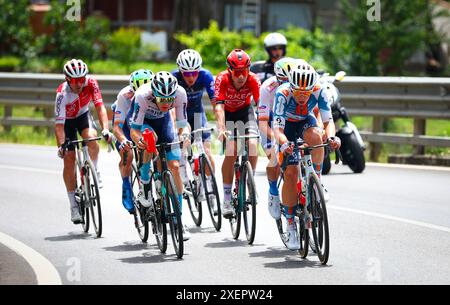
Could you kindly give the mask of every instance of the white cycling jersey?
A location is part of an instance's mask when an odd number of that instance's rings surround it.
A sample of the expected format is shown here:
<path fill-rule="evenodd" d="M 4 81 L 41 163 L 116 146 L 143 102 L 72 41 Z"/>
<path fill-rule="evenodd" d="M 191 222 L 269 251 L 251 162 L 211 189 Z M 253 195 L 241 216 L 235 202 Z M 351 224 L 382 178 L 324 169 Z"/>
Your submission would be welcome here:
<path fill-rule="evenodd" d="M 260 91 L 260 101 L 258 107 L 258 120 L 270 120 L 273 109 L 276 91 L 278 87 L 282 84 L 277 78 L 278 77 L 274 76 L 267 79 L 262 85 Z"/>
<path fill-rule="evenodd" d="M 121 123 L 125 122 L 130 111 L 135 93 L 134 92 L 130 86 L 127 86 L 121 90 L 117 96 L 117 100 L 115 102 L 112 106 L 112 108 L 114 111 L 114 121 L 117 122 L 121 122 Z"/>

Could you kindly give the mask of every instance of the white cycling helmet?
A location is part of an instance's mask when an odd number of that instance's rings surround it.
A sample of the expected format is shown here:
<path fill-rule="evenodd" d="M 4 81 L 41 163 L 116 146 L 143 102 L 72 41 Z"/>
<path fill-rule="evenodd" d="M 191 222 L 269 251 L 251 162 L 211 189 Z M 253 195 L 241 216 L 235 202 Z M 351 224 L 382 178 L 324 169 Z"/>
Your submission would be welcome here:
<path fill-rule="evenodd" d="M 151 88 L 154 96 L 161 98 L 171 98 L 175 97 L 176 92 L 178 88 L 178 83 L 176 78 L 170 73 L 165 71 L 161 71 L 156 74 L 153 78 L 151 84 Z"/>
<path fill-rule="evenodd" d="M 180 71 L 187 72 L 194 71 L 198 71 L 201 67 L 202 63 L 202 59 L 199 53 L 196 51 L 192 49 L 186 49 L 179 53 L 179 54 L 176 61 Z"/>
<path fill-rule="evenodd" d="M 284 35 L 283 35 L 279 33 L 271 33 L 267 35 L 264 40 L 264 45 L 266 49 L 269 48 L 276 46 L 287 46 L 287 40 Z"/>
<path fill-rule="evenodd" d="M 302 62 L 298 62 L 294 67 L 289 73 L 289 81 L 291 88 L 303 90 L 308 91 L 313 90 L 319 78 L 317 73 L 313 67 L 309 64 L 304 61 Z"/>
<path fill-rule="evenodd" d="M 289 72 L 297 63 L 298 62 L 294 59 L 289 57 L 285 57 L 277 61 L 274 65 L 274 72 L 277 78 L 282 81 L 287 81 L 289 77 Z"/>
<path fill-rule="evenodd" d="M 79 59 L 72 59 L 65 64 L 63 70 L 65 75 L 71 78 L 80 78 L 86 76 L 88 72 L 88 68 L 86 64 L 83 61 Z"/>

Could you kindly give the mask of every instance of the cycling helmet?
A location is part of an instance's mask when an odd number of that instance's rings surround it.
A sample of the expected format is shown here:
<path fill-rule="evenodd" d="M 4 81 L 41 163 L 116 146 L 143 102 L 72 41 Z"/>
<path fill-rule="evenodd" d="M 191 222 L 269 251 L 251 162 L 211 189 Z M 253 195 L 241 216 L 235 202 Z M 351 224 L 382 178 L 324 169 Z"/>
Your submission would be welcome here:
<path fill-rule="evenodd" d="M 178 83 L 176 78 L 170 73 L 165 71 L 161 71 L 156 74 L 153 78 L 151 84 L 151 88 L 154 96 L 161 98 L 171 98 L 175 97 L 176 92 L 178 88 Z"/>
<path fill-rule="evenodd" d="M 199 53 L 196 51 L 192 49 L 186 49 L 179 53 L 179 54 L 176 61 L 180 71 L 187 72 L 194 71 L 198 71 L 201 67 L 202 63 L 202 59 Z"/>
<path fill-rule="evenodd" d="M 271 52 L 270 53 L 271 48 L 278 46 L 281 46 L 283 49 L 283 56 L 287 55 L 286 54 L 287 40 L 284 35 L 283 35 L 279 33 L 270 33 L 265 37 L 264 42 L 264 46 L 270 57 L 272 57 Z"/>
<path fill-rule="evenodd" d="M 154 76 L 154 73 L 150 70 L 144 69 L 140 69 L 131 73 L 129 83 L 130 81 L 130 87 L 135 91 L 142 85 L 151 82 Z"/>
<path fill-rule="evenodd" d="M 243 69 L 248 68 L 251 64 L 251 59 L 249 55 L 244 51 L 240 49 L 235 49 L 228 55 L 227 60 L 227 64 L 228 68 L 232 70 L 237 69 Z"/>
<path fill-rule="evenodd" d="M 294 66 L 297 63 L 295 59 L 287 57 L 286 57 L 277 61 L 274 65 L 274 72 L 278 80 L 284 81 L 288 81 L 289 76 L 289 72 Z"/>
<path fill-rule="evenodd" d="M 87 66 L 82 60 L 78 59 L 73 59 L 65 63 L 63 71 L 66 76 L 72 78 L 80 78 L 86 76 L 88 72 L 88 68 Z"/>
<path fill-rule="evenodd" d="M 294 67 L 289 73 L 289 81 L 291 88 L 295 89 L 308 91 L 313 90 L 319 78 L 317 73 L 312 66 L 305 62 L 298 62 Z"/>

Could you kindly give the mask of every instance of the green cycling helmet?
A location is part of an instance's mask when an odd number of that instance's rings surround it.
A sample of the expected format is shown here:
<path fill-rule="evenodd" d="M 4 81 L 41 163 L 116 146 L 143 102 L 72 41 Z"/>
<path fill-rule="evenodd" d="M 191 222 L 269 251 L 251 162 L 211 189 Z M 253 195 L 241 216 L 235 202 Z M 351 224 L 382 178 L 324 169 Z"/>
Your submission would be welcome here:
<path fill-rule="evenodd" d="M 154 74 L 151 70 L 145 69 L 139 69 L 141 70 L 134 71 L 130 76 L 130 87 L 135 91 L 142 85 L 151 82 L 154 76 Z"/>

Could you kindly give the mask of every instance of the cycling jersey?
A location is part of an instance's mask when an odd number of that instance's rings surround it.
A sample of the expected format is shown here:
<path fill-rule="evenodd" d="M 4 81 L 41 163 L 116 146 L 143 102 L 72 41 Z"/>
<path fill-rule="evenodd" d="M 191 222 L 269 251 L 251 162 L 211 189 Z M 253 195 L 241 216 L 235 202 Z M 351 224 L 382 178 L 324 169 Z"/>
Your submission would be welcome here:
<path fill-rule="evenodd" d="M 87 76 L 84 86 L 80 94 L 73 93 L 68 83 L 66 82 L 61 83 L 57 90 L 55 106 L 55 124 L 64 124 L 66 119 L 74 119 L 84 114 L 89 111 L 89 103 L 93 100 L 95 107 L 103 105 L 102 95 L 97 81 L 93 77 Z"/>
<path fill-rule="evenodd" d="M 203 113 L 204 111 L 202 100 L 203 94 L 205 89 L 210 99 L 213 99 L 215 95 L 214 88 L 214 78 L 210 71 L 204 69 L 200 69 L 198 77 L 195 83 L 192 87 L 188 87 L 183 77 L 181 72 L 178 70 L 171 72 L 177 79 L 179 86 L 183 87 L 186 91 L 188 103 L 187 106 L 187 113 L 188 117 L 194 116 L 194 113 Z"/>
<path fill-rule="evenodd" d="M 330 99 L 326 91 L 322 89 L 319 85 L 315 87 L 308 101 L 302 104 L 296 102 L 292 94 L 289 83 L 287 83 L 282 85 L 277 89 L 276 94 L 274 108 L 274 120 L 273 122 L 274 128 L 280 128 L 285 129 L 286 121 L 293 122 L 299 122 L 307 119 L 312 112 L 315 106 L 319 107 L 320 112 L 323 122 L 327 122 L 333 119 L 332 118 L 330 103 Z"/>
<path fill-rule="evenodd" d="M 112 107 L 111 107 L 114 113 L 114 117 L 113 120 L 117 122 L 123 123 L 127 121 L 127 120 L 131 114 L 130 111 L 132 108 L 132 104 L 134 100 L 134 92 L 130 86 L 127 86 L 121 90 L 117 96 L 117 100 L 113 103 Z"/>
<path fill-rule="evenodd" d="M 225 104 L 225 112 L 236 112 L 251 106 L 251 101 L 252 95 L 256 105 L 259 102 L 260 92 L 259 92 L 261 84 L 259 80 L 255 74 L 250 72 L 246 82 L 243 87 L 239 90 L 236 89 L 233 84 L 230 72 L 226 71 L 222 71 L 216 78 L 215 83 L 215 88 L 216 104 Z"/>
<path fill-rule="evenodd" d="M 141 86 L 135 93 L 135 103 L 132 117 L 131 118 L 131 128 L 140 130 L 144 123 L 144 119 L 149 120 L 161 119 L 167 116 L 171 116 L 169 112 L 164 112 L 160 111 L 152 91 L 150 82 Z M 171 109 L 175 108 L 177 128 L 184 128 L 187 124 L 187 114 L 186 116 L 187 98 L 186 91 L 182 87 L 178 86 L 174 103 Z"/>
<path fill-rule="evenodd" d="M 272 116 L 273 110 L 273 106 L 277 89 L 282 83 L 278 80 L 276 76 L 273 76 L 265 81 L 261 86 L 260 93 L 260 99 L 258 107 L 258 120 L 269 120 Z"/>

